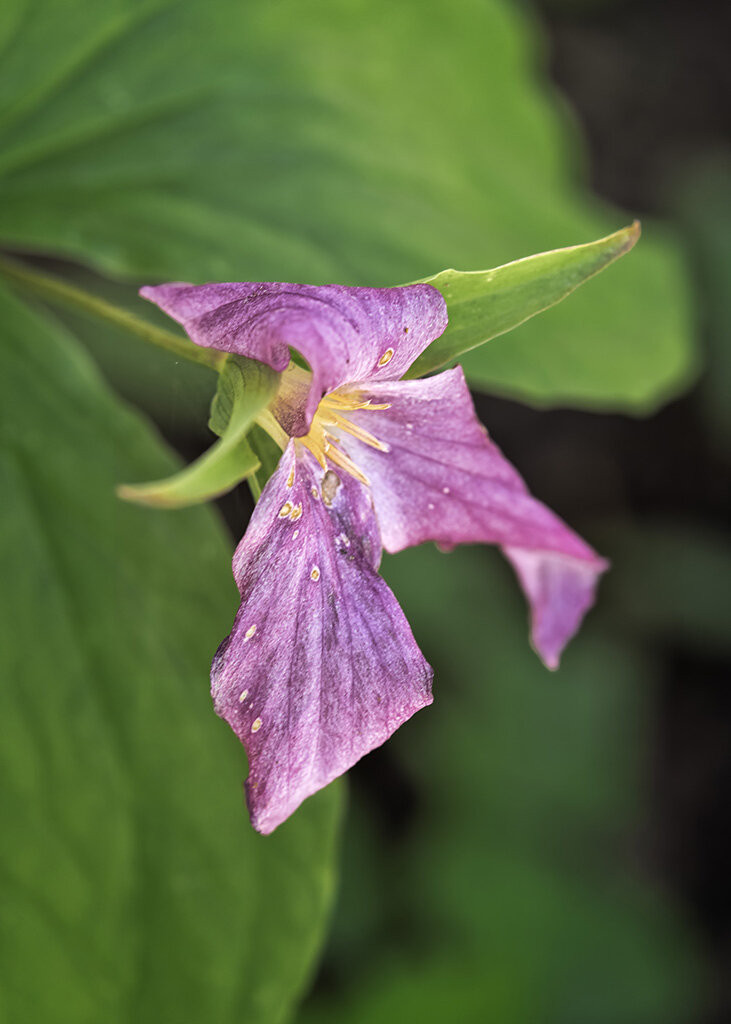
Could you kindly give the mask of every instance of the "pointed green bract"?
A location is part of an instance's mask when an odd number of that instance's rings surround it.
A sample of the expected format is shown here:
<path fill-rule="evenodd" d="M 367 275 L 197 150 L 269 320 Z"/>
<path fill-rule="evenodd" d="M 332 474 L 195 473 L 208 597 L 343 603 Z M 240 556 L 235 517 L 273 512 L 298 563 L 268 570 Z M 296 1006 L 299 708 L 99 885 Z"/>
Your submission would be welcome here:
<path fill-rule="evenodd" d="M 447 365 L 465 353 L 518 326 L 537 314 L 558 303 L 633 247 L 640 235 L 639 221 L 606 237 L 590 243 L 554 250 L 527 257 L 490 270 L 465 272 L 448 269 L 423 281 L 439 289 L 447 302 L 449 321 L 446 331 L 414 362 L 406 377 L 418 377 Z"/>
<path fill-rule="evenodd" d="M 226 361 L 219 380 L 219 387 L 213 402 L 209 424 L 211 430 L 219 435 L 219 440 L 195 462 L 171 477 L 145 484 L 120 486 L 117 490 L 119 496 L 131 502 L 162 508 L 179 508 L 204 502 L 227 492 L 259 469 L 260 461 L 246 439 L 258 414 L 267 406 L 277 389 L 279 375 L 264 364 L 232 354 Z"/>

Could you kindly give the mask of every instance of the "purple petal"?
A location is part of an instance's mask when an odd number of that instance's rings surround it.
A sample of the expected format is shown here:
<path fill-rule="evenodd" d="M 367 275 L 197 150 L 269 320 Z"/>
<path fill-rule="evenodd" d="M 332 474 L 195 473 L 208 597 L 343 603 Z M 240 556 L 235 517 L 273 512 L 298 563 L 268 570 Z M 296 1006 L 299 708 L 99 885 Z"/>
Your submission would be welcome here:
<path fill-rule="evenodd" d="M 377 404 L 391 403 L 386 410 L 363 410 L 350 414 L 351 420 L 389 446 L 384 452 L 344 436 L 343 446 L 371 482 L 374 503 L 384 546 L 390 553 L 426 541 L 435 541 L 448 548 L 459 543 L 498 543 L 512 562 L 531 606 L 533 623 L 532 641 L 547 666 L 556 668 L 560 652 L 579 626 L 582 616 L 592 603 L 596 581 L 608 564 L 558 517 L 530 495 L 521 477 L 487 436 L 477 417 L 460 367 L 428 379 L 369 385 L 365 394 Z"/>
<path fill-rule="evenodd" d="M 247 749 L 250 771 L 245 787 L 253 826 L 266 835 L 284 821 L 305 799 L 351 767 L 362 756 L 385 741 L 406 719 L 431 701 L 431 671 L 418 648 L 398 602 L 377 572 L 380 556 L 380 540 L 367 489 L 350 477 L 340 480 L 332 472 L 325 474 L 306 451 L 296 454 L 292 441 L 256 506 L 249 528 L 234 556 L 233 570 L 242 596 L 232 634 L 219 648 L 212 667 L 212 689 L 217 713 L 229 723 Z"/>
<path fill-rule="evenodd" d="M 599 559 L 582 561 L 568 556 L 505 546 L 502 550 L 513 566 L 530 603 L 532 624 L 531 633 L 533 645 L 549 668 L 554 669 L 558 667 L 561 653 L 568 640 L 577 631 L 586 612 L 593 605 L 597 576 L 607 568 L 607 563 Z"/>
<path fill-rule="evenodd" d="M 196 344 L 236 353 L 265 363 L 281 373 L 288 364 L 290 347 L 303 354 L 314 374 L 304 407 L 285 428 L 291 436 L 305 435 L 321 397 L 342 385 L 370 380 L 397 380 L 418 356 L 447 326 L 446 302 L 434 287 L 423 284 L 381 289 L 333 285 L 319 286 L 277 283 L 206 284 L 201 286 L 174 284 L 142 288 L 139 294 L 152 301 L 180 323 Z"/>

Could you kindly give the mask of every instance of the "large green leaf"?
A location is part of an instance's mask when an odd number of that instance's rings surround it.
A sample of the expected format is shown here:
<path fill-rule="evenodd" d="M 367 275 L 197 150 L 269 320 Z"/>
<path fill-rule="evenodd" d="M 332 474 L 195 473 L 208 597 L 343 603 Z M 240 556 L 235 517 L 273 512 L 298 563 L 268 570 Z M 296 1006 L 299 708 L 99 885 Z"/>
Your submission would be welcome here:
<path fill-rule="evenodd" d="M 0 549 L 4 584 L 0 617 L 0 731 L 2 851 L 0 1014 L 4 1020 L 75 1024 L 214 1021 L 270 1024 L 283 1019 L 309 973 L 333 890 L 333 842 L 340 800 L 333 786 L 310 801 L 269 840 L 253 833 L 240 795 L 246 760 L 234 736 L 213 714 L 206 680 L 211 654 L 230 626 L 237 599 L 230 575 L 230 547 L 212 511 L 152 512 L 126 505 L 113 495 L 118 479 L 158 474 L 174 465 L 143 424 L 116 401 L 66 333 L 1 291 L 0 454 Z"/>
<path fill-rule="evenodd" d="M 90 0 L 10 0 L 3 6 L 0 129 L 0 238 L 6 245 L 69 255 L 127 279 L 250 279 L 391 284 L 432 275 L 445 266 L 485 268 L 608 233 L 627 215 L 601 207 L 577 188 L 577 139 L 536 77 L 535 40 L 527 17 L 506 0 L 369 0 L 179 0 L 111 0 L 103 5 Z M 643 409 L 683 387 L 692 368 L 684 268 L 672 243 L 649 223 L 637 252 L 552 311 L 467 356 L 464 364 L 472 383 L 529 399 Z"/>

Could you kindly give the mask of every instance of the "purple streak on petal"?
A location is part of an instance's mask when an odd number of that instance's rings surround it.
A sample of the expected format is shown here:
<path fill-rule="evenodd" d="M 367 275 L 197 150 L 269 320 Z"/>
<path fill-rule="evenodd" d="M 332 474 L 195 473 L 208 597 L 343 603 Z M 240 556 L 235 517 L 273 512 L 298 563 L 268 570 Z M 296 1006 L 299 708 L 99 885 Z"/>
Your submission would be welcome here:
<path fill-rule="evenodd" d="M 389 410 L 352 412 L 350 419 L 390 446 L 384 453 L 345 436 L 342 444 L 370 480 L 384 548 L 391 552 L 429 540 L 449 548 L 459 543 L 481 542 L 499 544 L 514 566 L 532 609 L 534 646 L 549 667 L 557 666 L 559 653 L 579 626 L 580 620 L 592 602 L 596 581 L 608 565 L 576 533 L 529 493 L 521 477 L 489 438 L 478 420 L 460 367 L 428 379 L 369 385 L 366 393 L 376 403 L 392 403 Z"/>
<path fill-rule="evenodd" d="M 395 380 L 401 377 L 419 354 L 446 329 L 447 321 L 446 303 L 437 289 L 425 284 L 379 289 L 333 285 L 319 286 L 277 283 L 207 284 L 201 286 L 173 284 L 142 288 L 140 293 L 182 324 L 191 339 L 199 345 L 236 353 L 264 362 L 280 373 L 288 364 L 290 347 L 303 354 L 314 374 L 306 404 L 284 428 L 293 436 L 305 435 L 321 397 L 342 385 L 373 380 Z"/>
<path fill-rule="evenodd" d="M 377 572 L 381 549 L 377 526 L 367 490 L 350 476 L 338 482 L 331 474 L 323 484 L 324 473 L 307 452 L 296 453 L 292 442 L 257 504 L 249 527 L 234 556 L 233 571 L 241 593 L 241 603 L 231 635 L 219 648 L 212 667 L 212 690 L 217 713 L 229 723 L 247 749 L 250 771 L 245 787 L 253 825 L 266 835 L 284 821 L 305 799 L 351 767 L 359 758 L 386 740 L 406 719 L 431 701 L 431 671 L 418 648 L 398 602 Z"/>

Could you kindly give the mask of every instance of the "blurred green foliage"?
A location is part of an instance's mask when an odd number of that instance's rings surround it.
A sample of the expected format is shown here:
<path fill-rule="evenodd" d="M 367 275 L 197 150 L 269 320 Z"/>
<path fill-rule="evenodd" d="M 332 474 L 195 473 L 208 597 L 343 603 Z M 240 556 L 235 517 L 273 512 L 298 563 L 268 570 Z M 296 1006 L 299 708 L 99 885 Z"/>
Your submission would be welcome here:
<path fill-rule="evenodd" d="M 677 173 L 671 189 L 670 205 L 684 229 L 698 293 L 698 328 L 706 349 L 704 356 L 709 368 L 701 383 L 703 397 L 702 410 L 706 420 L 709 436 L 718 454 L 728 460 L 731 455 L 731 349 L 729 342 L 731 334 L 731 213 L 729 198 L 731 191 L 731 151 L 726 150 L 703 155 Z"/>
<path fill-rule="evenodd" d="M 357 854 L 346 866 L 338 916 L 328 958 L 331 985 L 301 1014 L 302 1023 L 400 1021 L 415 1006 L 414 1018 L 428 1024 L 437 1021 L 583 1024 L 686 1022 L 697 1004 L 699 980 L 692 945 L 664 892 L 639 876 L 632 839 L 647 798 L 640 785 L 655 667 L 627 631 L 621 603 L 605 596 L 553 677 L 526 646 L 526 612 L 511 573 L 496 552 L 463 548 L 449 555 L 425 547 L 388 559 L 385 574 L 405 608 L 418 641 L 435 668 L 435 704 L 404 727 L 396 751 L 409 778 L 417 784 L 421 800 L 397 843 L 378 831 L 365 802 L 355 839 L 376 867 L 363 874 Z M 629 562 L 615 570 L 628 589 L 642 577 Z"/>

